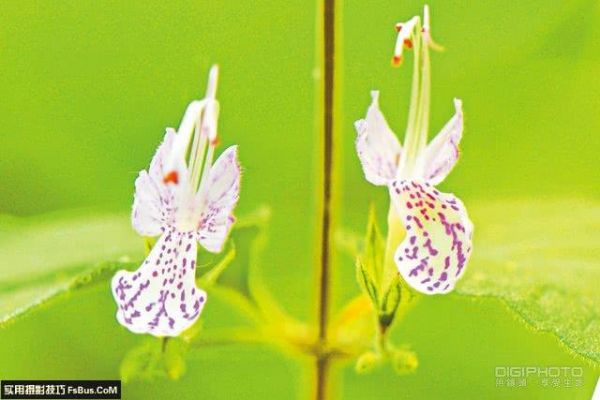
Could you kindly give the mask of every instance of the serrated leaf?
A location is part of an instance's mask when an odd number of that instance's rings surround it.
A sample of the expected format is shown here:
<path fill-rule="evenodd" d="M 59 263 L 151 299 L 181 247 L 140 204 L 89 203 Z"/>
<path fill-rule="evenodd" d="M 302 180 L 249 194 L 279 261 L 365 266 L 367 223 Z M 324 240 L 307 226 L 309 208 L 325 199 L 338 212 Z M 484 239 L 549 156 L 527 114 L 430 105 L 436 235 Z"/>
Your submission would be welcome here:
<path fill-rule="evenodd" d="M 124 215 L 112 214 L 93 214 L 80 211 L 75 213 L 60 213 L 24 218 L 0 216 L 0 326 L 59 295 L 109 277 L 116 269 L 131 267 L 127 262 L 103 262 L 122 258 L 126 255 L 137 257 L 143 253 L 143 244 L 131 229 L 128 218 Z"/>
<path fill-rule="evenodd" d="M 600 362 L 600 202 L 589 200 L 523 200 L 519 201 L 500 201 L 469 208 L 476 228 L 474 252 L 466 276 L 457 287 L 456 292 L 463 295 L 495 297 L 501 299 L 535 329 L 554 333 L 563 344 L 576 353 L 596 363 Z"/>

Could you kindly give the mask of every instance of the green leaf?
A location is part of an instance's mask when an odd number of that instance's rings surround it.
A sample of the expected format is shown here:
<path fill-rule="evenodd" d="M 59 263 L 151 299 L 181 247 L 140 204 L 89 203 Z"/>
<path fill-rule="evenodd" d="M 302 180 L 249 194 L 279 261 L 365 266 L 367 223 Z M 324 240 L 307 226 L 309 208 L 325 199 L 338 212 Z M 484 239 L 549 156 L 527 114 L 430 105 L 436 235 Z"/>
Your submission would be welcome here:
<path fill-rule="evenodd" d="M 231 262 L 231 266 L 224 270 L 220 275 L 218 283 L 233 289 L 240 293 L 252 302 L 257 305 L 265 317 L 273 321 L 281 322 L 286 321 L 291 322 L 286 314 L 280 307 L 267 289 L 262 274 L 262 255 L 269 238 L 268 230 L 271 212 L 269 207 L 263 206 L 252 213 L 237 220 L 231 235 L 231 242 L 235 249 L 235 257 Z"/>
<path fill-rule="evenodd" d="M 363 241 L 364 245 L 360 255 L 355 254 L 356 259 L 356 278 L 363 292 L 367 294 L 376 309 L 380 309 L 380 300 L 379 296 L 381 291 L 384 259 L 385 251 L 385 243 L 377 224 L 377 220 L 374 206 L 371 206 L 367 226 L 367 230 Z M 350 239 L 349 235 L 338 236 L 338 241 L 343 238 Z M 353 247 L 358 251 L 359 246 Z"/>
<path fill-rule="evenodd" d="M 375 207 L 371 204 L 365 242 L 364 256 L 363 257 L 366 269 L 378 287 L 381 285 L 383 270 L 383 266 L 385 251 L 385 242 L 378 227 Z"/>
<path fill-rule="evenodd" d="M 202 288 L 206 289 L 214 285 L 225 270 L 232 262 L 235 258 L 236 254 L 235 248 L 232 244 L 228 250 L 225 251 L 225 255 L 223 257 L 215 266 L 199 278 L 197 279 L 198 283 Z"/>
<path fill-rule="evenodd" d="M 228 263 L 228 267 L 219 273 L 217 283 L 234 289 L 243 294 L 249 298 L 253 296 L 251 287 L 253 278 L 259 267 L 261 253 L 267 239 L 267 230 L 270 217 L 270 211 L 267 207 L 263 207 L 246 216 L 238 218 L 231 233 L 229 240 L 230 247 L 235 249 L 235 258 Z"/>
<path fill-rule="evenodd" d="M 600 230 L 600 203 L 591 200 L 573 199 L 569 200 L 543 200 L 499 201 L 480 205 L 469 209 L 475 225 L 475 245 L 473 255 L 465 277 L 457 286 L 456 292 L 463 295 L 498 297 L 535 329 L 553 333 L 572 351 L 596 363 L 600 363 Z"/>
<path fill-rule="evenodd" d="M 373 281 L 360 257 L 357 257 L 356 264 L 356 274 L 357 280 L 363 292 L 367 294 L 376 309 L 379 305 L 378 294 L 378 290 Z"/>
<path fill-rule="evenodd" d="M 127 261 L 130 256 L 139 257 L 143 251 L 143 244 L 133 231 L 126 216 L 115 214 L 94 214 L 80 211 L 76 213 L 60 213 L 24 218 L 4 216 L 0 217 L 0 327 L 8 322 L 59 295 L 92 283 L 105 280 L 117 269 L 131 267 Z M 121 262 L 104 262 L 119 259 Z"/>

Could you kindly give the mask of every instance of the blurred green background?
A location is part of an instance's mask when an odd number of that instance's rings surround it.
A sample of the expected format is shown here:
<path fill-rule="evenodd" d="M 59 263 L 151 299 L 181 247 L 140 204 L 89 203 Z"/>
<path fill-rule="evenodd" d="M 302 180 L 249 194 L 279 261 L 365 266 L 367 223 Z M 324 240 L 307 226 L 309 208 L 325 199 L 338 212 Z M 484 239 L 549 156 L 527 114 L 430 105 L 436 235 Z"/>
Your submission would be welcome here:
<path fill-rule="evenodd" d="M 265 257 L 269 287 L 295 317 L 313 319 L 314 273 L 319 141 L 315 131 L 318 95 L 314 77 L 318 75 L 317 5 L 312 1 L 108 1 L 97 2 L 8 0 L 0 3 L 0 171 L 2 178 L 0 213 L 33 217 L 46 212 L 84 208 L 91 214 L 101 211 L 127 212 L 131 205 L 134 179 L 138 171 L 146 167 L 167 126 L 177 126 L 187 103 L 203 93 L 207 69 L 214 62 L 220 63 L 221 130 L 224 146 L 238 142 L 244 173 L 239 215 L 247 214 L 263 203 L 272 206 L 271 238 Z M 452 97 L 463 99 L 466 122 L 461 163 L 440 188 L 456 193 L 467 205 L 498 198 L 600 197 L 597 166 L 600 123 L 600 3 L 588 1 L 431 2 L 433 35 L 447 50 L 433 55 L 432 132 L 436 132 L 452 114 Z M 553 336 L 531 332 L 498 302 L 448 296 L 425 299 L 396 332 L 397 342 L 410 343 L 421 361 L 417 374 L 399 378 L 387 367 L 367 376 L 356 376 L 350 364 L 335 370 L 337 395 L 346 399 L 383 398 L 590 398 L 598 374 L 567 352 Z M 386 193 L 365 182 L 353 148 L 353 121 L 364 116 L 371 89 L 381 89 L 381 106 L 396 133 L 404 132 L 411 70 L 390 68 L 395 23 L 421 12 L 422 3 L 413 1 L 347 1 L 340 5 L 337 127 L 342 140 L 338 224 L 362 232 L 369 203 L 375 199 L 382 216 L 386 212 Z M 120 328 L 114 318 L 114 304 L 107 287 L 95 287 L 0 331 L 0 378 L 116 378 L 121 357 L 140 339 Z M 306 398 L 311 381 L 306 360 L 296 360 L 265 348 L 235 346 L 194 352 L 186 375 L 179 381 L 134 382 L 124 388 L 124 399 L 171 398 Z M 507 365 L 552 365 L 585 367 L 583 388 L 496 387 L 493 367 Z M 357 293 L 352 262 L 340 256 L 335 272 L 336 305 Z M 207 309 L 206 318 L 221 318 L 218 304 Z"/>

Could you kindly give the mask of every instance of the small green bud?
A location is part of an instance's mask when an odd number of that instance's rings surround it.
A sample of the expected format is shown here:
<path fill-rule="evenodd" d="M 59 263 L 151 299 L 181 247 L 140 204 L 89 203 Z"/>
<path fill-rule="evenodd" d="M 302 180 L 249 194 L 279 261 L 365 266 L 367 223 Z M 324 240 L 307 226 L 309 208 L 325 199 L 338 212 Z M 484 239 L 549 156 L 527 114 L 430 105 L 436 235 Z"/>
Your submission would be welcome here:
<path fill-rule="evenodd" d="M 394 350 L 392 357 L 392 363 L 396 372 L 401 375 L 412 373 L 417 369 L 418 365 L 418 361 L 417 357 L 415 353 L 409 350 L 405 349 Z"/>
<path fill-rule="evenodd" d="M 359 356 L 355 365 L 355 369 L 358 374 L 363 374 L 370 373 L 381 361 L 381 357 L 372 351 L 368 351 Z"/>

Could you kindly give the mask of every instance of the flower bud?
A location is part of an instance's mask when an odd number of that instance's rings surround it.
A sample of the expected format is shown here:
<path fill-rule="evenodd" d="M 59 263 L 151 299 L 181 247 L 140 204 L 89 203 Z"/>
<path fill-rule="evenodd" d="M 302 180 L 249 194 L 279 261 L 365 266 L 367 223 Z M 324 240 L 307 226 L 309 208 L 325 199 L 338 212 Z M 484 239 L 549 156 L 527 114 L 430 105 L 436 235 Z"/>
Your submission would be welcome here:
<path fill-rule="evenodd" d="M 355 369 L 357 373 L 362 374 L 370 373 L 381 361 L 381 358 L 382 357 L 371 351 L 368 351 L 359 356 L 355 365 Z"/>
<path fill-rule="evenodd" d="M 394 350 L 392 357 L 392 363 L 395 370 L 399 375 L 403 375 L 407 374 L 412 373 L 417 369 L 418 365 L 418 361 L 417 357 L 415 353 L 409 350 L 404 349 Z"/>

